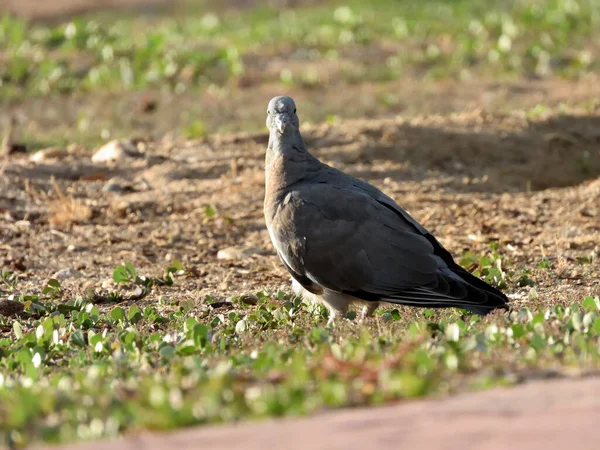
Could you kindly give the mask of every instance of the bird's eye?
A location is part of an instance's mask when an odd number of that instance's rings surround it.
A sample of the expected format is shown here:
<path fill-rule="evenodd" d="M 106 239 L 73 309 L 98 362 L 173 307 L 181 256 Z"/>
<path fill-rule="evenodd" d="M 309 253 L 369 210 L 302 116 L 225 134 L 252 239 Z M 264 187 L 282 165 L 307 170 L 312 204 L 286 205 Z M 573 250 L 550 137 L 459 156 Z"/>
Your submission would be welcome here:
<path fill-rule="evenodd" d="M 270 115 L 270 111 L 268 109 L 267 111 L 267 115 Z"/>
<path fill-rule="evenodd" d="M 296 113 L 296 107 L 294 110 L 294 113 Z"/>

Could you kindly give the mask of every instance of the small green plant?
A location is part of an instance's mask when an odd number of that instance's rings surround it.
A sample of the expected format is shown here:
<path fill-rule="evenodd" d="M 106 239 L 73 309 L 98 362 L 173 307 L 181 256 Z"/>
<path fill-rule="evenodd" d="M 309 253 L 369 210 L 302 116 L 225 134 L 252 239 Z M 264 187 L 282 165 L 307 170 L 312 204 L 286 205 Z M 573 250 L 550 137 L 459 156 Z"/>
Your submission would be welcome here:
<path fill-rule="evenodd" d="M 138 277 L 137 272 L 133 264 L 129 263 L 125 263 L 116 267 L 113 272 L 113 281 L 118 284 L 126 284 L 135 282 Z"/>
<path fill-rule="evenodd" d="M 176 275 L 183 275 L 190 272 L 186 271 L 184 267 L 180 261 L 175 258 L 169 267 L 167 267 L 161 277 L 150 277 L 138 275 L 137 271 L 133 264 L 127 263 L 117 266 L 113 272 L 113 281 L 118 284 L 127 284 L 136 285 L 142 288 L 144 293 L 148 290 L 155 286 L 173 285 Z M 140 294 L 140 297 L 145 295 Z"/>
<path fill-rule="evenodd" d="M 16 290 L 18 281 L 17 275 L 13 272 L 3 269 L 0 273 L 0 284 L 5 286 L 11 292 Z"/>
<path fill-rule="evenodd" d="M 477 255 L 471 252 L 466 253 L 459 262 L 461 266 L 473 273 L 476 276 L 480 277 L 492 285 L 501 288 L 506 287 L 508 275 L 505 271 L 508 264 L 507 259 L 498 253 L 499 244 L 493 241 L 490 245 L 490 249 L 487 253 Z"/>
<path fill-rule="evenodd" d="M 174 259 L 169 267 L 166 268 L 164 272 L 162 277 L 154 279 L 154 282 L 159 285 L 172 285 L 175 280 L 175 276 L 180 275 L 184 275 L 186 272 L 184 267 L 180 261 L 176 259 Z"/>
<path fill-rule="evenodd" d="M 63 294 L 60 283 L 55 279 L 50 279 L 47 284 L 42 290 L 42 294 L 54 299 L 62 298 Z"/>
<path fill-rule="evenodd" d="M 530 279 L 531 271 L 532 270 L 526 269 L 522 269 L 519 274 L 517 281 L 518 286 L 522 287 L 529 286 L 534 286 L 535 284 L 531 278 Z"/>
<path fill-rule="evenodd" d="M 550 269 L 552 266 L 552 264 L 550 260 L 545 256 L 544 256 L 538 264 L 538 267 L 541 269 Z"/>
<path fill-rule="evenodd" d="M 185 126 L 184 131 L 185 136 L 190 139 L 199 139 L 205 137 L 207 134 L 207 129 L 205 124 L 201 119 L 196 119 Z"/>

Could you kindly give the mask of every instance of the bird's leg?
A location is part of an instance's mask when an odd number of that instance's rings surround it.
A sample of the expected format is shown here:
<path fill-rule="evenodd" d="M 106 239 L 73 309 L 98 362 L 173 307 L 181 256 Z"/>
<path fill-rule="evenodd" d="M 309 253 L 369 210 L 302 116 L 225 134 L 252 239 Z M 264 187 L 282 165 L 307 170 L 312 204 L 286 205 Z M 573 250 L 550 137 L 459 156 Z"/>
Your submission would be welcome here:
<path fill-rule="evenodd" d="M 338 322 L 344 318 L 348 308 L 346 307 L 338 308 L 326 303 L 325 304 L 329 312 L 329 317 L 328 321 L 326 325 L 328 327 L 334 327 Z"/>
<path fill-rule="evenodd" d="M 326 325 L 327 328 L 332 328 L 335 326 L 338 314 L 337 314 L 335 310 L 331 309 L 328 308 L 329 312 L 329 318 Z"/>
<path fill-rule="evenodd" d="M 328 328 L 329 327 L 333 326 L 335 322 L 338 318 L 343 318 L 348 310 L 350 302 L 348 298 L 342 294 L 331 291 L 325 291 L 320 298 L 329 311 L 330 315 L 327 324 Z"/>
<path fill-rule="evenodd" d="M 380 302 L 368 302 L 363 306 L 359 323 L 363 323 L 367 318 L 372 316 L 376 309 L 380 306 Z"/>

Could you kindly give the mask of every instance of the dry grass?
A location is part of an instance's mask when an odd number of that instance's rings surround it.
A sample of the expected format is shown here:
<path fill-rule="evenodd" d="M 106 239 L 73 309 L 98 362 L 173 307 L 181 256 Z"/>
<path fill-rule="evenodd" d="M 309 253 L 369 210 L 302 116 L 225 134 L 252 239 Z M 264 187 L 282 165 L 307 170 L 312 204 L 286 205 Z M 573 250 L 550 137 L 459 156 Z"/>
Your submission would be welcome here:
<path fill-rule="evenodd" d="M 89 206 L 85 205 L 81 199 L 78 199 L 64 193 L 54 179 L 52 185 L 55 196 L 45 195 L 49 212 L 48 221 L 52 228 L 68 228 L 75 224 L 84 222 L 92 218 L 92 210 Z"/>

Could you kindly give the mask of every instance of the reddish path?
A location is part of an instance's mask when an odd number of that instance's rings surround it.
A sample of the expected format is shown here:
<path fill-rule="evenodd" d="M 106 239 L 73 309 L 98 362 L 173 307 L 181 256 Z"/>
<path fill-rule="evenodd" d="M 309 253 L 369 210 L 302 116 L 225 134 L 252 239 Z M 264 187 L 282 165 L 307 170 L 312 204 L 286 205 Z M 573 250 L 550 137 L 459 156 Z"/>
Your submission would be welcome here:
<path fill-rule="evenodd" d="M 435 449 L 452 450 L 585 450 L 600 450 L 600 377 L 574 380 L 537 381 L 511 388 L 464 394 L 440 400 L 429 400 L 406 402 L 384 407 L 343 410 L 300 419 L 286 419 L 236 425 L 211 426 L 192 428 L 168 434 L 147 434 L 111 442 L 88 443 L 63 447 L 62 450 L 94 450 L 173 449 L 247 450 L 280 449 L 293 450 L 319 449 L 336 450 L 390 450 L 394 449 L 427 450 Z"/>
<path fill-rule="evenodd" d="M 157 5 L 167 5 L 175 0 L 0 0 L 0 14 L 9 12 L 17 16 L 33 19 L 65 19 L 71 16 L 96 10 L 112 8 L 151 8 Z"/>

